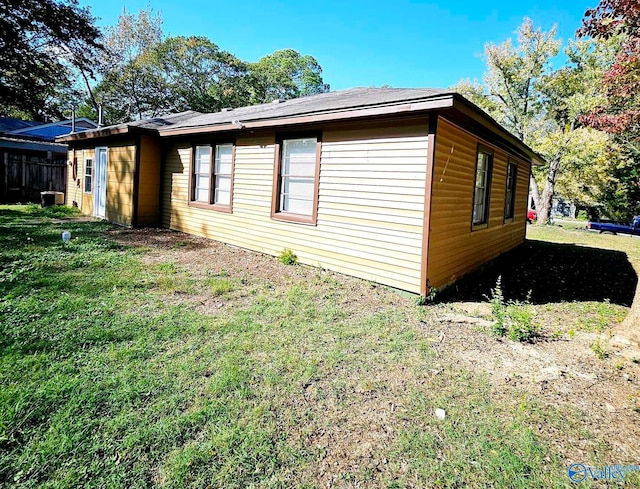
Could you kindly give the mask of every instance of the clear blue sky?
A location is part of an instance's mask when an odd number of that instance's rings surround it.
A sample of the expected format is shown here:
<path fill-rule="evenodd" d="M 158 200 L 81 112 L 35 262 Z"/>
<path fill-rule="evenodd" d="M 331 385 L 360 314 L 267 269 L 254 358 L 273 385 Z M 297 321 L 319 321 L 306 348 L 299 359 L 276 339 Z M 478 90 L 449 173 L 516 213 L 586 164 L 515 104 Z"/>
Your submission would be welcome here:
<path fill-rule="evenodd" d="M 514 33 L 526 15 L 546 31 L 557 23 L 560 37 L 565 42 L 574 36 L 586 8 L 595 6 L 599 0 L 496 0 L 489 2 L 463 0 L 434 2 L 399 0 L 391 1 L 329 0 L 314 2 L 308 1 L 178 0 L 80 0 L 81 5 L 90 7 L 100 26 L 115 25 L 124 7 L 130 12 L 135 13 L 150 6 L 164 18 L 164 32 L 170 35 L 205 35 L 223 49 L 246 61 L 254 61 L 278 49 L 289 48 L 314 56 L 323 68 L 323 78 L 335 90 L 359 86 L 428 87 L 442 88 L 451 86 L 463 78 L 480 79 L 485 68 L 481 56 L 485 42 L 499 43 L 510 37 L 515 38 Z"/>

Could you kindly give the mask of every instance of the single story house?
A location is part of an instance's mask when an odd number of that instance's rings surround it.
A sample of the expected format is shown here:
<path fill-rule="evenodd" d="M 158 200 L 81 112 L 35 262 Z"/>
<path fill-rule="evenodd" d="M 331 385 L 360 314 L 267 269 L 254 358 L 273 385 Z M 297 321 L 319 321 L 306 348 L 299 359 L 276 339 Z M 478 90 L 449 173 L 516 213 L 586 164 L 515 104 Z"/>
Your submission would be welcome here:
<path fill-rule="evenodd" d="M 272 255 L 279 255 L 286 247 L 294 251 L 299 261 L 424 295 L 432 288 L 445 286 L 485 262 L 524 242 L 530 168 L 542 158 L 471 102 L 451 90 L 426 89 L 357 88 L 207 114 L 188 112 L 97 129 L 59 138 L 70 146 L 69 160 L 75 170 L 69 173 L 66 204 L 77 206 L 85 213 L 130 226 L 161 226 Z"/>

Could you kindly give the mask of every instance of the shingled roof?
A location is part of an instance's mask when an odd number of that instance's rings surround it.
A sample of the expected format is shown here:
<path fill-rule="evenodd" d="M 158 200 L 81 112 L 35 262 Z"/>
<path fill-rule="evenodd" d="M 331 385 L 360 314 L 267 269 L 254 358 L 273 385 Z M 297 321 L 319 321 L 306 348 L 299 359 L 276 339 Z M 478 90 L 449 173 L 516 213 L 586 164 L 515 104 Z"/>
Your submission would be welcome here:
<path fill-rule="evenodd" d="M 57 139 L 60 143 L 117 135 L 124 135 L 145 132 L 165 137 L 222 132 L 235 132 L 270 128 L 275 129 L 299 125 L 320 124 L 341 121 L 352 121 L 375 117 L 421 115 L 435 110 L 465 118 L 465 123 L 486 128 L 501 137 L 509 147 L 536 162 L 543 161 L 542 157 L 513 135 L 477 106 L 453 90 L 422 88 L 354 88 L 346 90 L 325 93 L 293 99 L 237 108 L 229 108 L 213 113 L 202 113 L 190 111 L 112 126 L 70 135 Z"/>
<path fill-rule="evenodd" d="M 182 122 L 202 115 L 202 113 L 195 111 L 185 111 L 179 113 L 160 116 L 121 124 L 114 126 L 108 126 L 102 129 L 107 129 L 117 127 L 126 127 L 124 126 L 143 128 L 141 129 L 159 130 L 165 127 L 173 126 Z"/>
<path fill-rule="evenodd" d="M 160 133 L 165 130 L 173 132 L 181 129 L 232 123 L 236 122 L 241 124 L 249 122 L 298 116 L 332 113 L 369 107 L 385 106 L 427 99 L 442 95 L 449 95 L 455 93 L 449 90 L 404 88 L 354 88 L 345 90 L 319 94 L 284 101 L 276 100 L 270 103 L 231 109 L 224 109 L 220 112 L 205 114 L 186 119 L 179 123 L 160 129 Z"/>
<path fill-rule="evenodd" d="M 105 127 L 80 134 L 73 134 L 60 139 L 62 141 L 67 141 L 140 131 L 147 131 L 157 132 L 161 135 L 177 134 L 197 128 L 206 130 L 220 125 L 227 129 L 240 129 L 248 124 L 322 114 L 328 115 L 347 112 L 352 112 L 360 109 L 390 107 L 420 101 L 431 100 L 441 96 L 450 96 L 456 93 L 450 90 L 419 88 L 353 88 L 346 90 L 324 93 L 282 101 L 278 100 L 268 103 L 237 108 L 229 108 L 213 113 L 202 113 L 190 111 Z"/>
<path fill-rule="evenodd" d="M 202 113 L 195 111 L 185 111 L 179 113 L 160 116 L 141 120 L 103 127 L 92 130 L 70 134 L 56 138 L 57 142 L 67 142 L 85 139 L 102 137 L 120 134 L 125 134 L 139 132 L 148 132 L 157 134 L 159 129 L 166 127 L 175 125 L 185 120 L 202 115 Z"/>

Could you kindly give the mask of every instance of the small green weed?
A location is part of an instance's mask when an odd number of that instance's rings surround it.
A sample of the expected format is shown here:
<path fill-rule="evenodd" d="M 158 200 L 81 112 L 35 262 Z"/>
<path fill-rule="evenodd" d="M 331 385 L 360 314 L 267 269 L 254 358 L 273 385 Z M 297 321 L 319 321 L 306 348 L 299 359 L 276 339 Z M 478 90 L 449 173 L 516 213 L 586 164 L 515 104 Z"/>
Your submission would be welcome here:
<path fill-rule="evenodd" d="M 609 353 L 601 343 L 599 339 L 592 343 L 590 347 L 591 349 L 595 354 L 598 359 L 602 360 L 606 359 L 609 355 Z"/>
<path fill-rule="evenodd" d="M 540 327 L 533 320 L 533 310 L 528 302 L 512 301 L 505 301 L 502 288 L 500 275 L 497 280 L 495 288 L 492 289 L 492 296 L 490 300 L 492 314 L 494 322 L 490 329 L 490 333 L 495 336 L 502 337 L 506 335 L 511 340 L 522 342 L 530 342 L 540 334 Z"/>
<path fill-rule="evenodd" d="M 514 341 L 527 342 L 540 335 L 540 327 L 533 322 L 533 313 L 530 305 L 526 303 L 522 303 L 518 301 L 508 303 L 506 315 L 509 322 L 507 336 Z"/>
<path fill-rule="evenodd" d="M 175 263 L 171 262 L 164 262 L 166 263 L 161 263 L 157 265 L 158 270 L 167 273 L 173 274 L 177 273 L 178 270 Z"/>
<path fill-rule="evenodd" d="M 500 337 L 504 336 L 506 332 L 505 322 L 506 318 L 506 313 L 505 302 L 502 290 L 501 283 L 502 279 L 500 275 L 497 280 L 496 287 L 492 291 L 492 296 L 490 300 L 492 315 L 495 322 L 491 327 L 490 331 L 492 335 Z"/>
<path fill-rule="evenodd" d="M 81 213 L 78 208 L 61 205 L 56 205 L 42 208 L 39 204 L 28 204 L 26 207 L 26 212 L 32 216 L 36 217 L 53 218 L 59 218 L 79 216 Z"/>
<path fill-rule="evenodd" d="M 179 240 L 181 241 L 176 241 L 172 244 L 172 248 L 174 249 L 181 248 L 185 248 L 189 246 L 190 244 L 190 242 L 186 240 Z"/>
<path fill-rule="evenodd" d="M 234 283 L 230 279 L 222 277 L 211 277 L 207 279 L 207 284 L 209 288 L 210 293 L 215 297 L 223 295 L 230 292 L 234 290 Z"/>
<path fill-rule="evenodd" d="M 282 263 L 286 265 L 294 265 L 298 263 L 298 258 L 295 254 L 291 249 L 285 248 L 281 253 L 278 258 L 278 260 Z"/>
<path fill-rule="evenodd" d="M 438 295 L 439 291 L 436 287 L 429 287 L 429 293 L 425 296 L 418 296 L 416 299 L 416 305 L 420 306 L 424 306 L 433 303 L 436 299 Z"/>

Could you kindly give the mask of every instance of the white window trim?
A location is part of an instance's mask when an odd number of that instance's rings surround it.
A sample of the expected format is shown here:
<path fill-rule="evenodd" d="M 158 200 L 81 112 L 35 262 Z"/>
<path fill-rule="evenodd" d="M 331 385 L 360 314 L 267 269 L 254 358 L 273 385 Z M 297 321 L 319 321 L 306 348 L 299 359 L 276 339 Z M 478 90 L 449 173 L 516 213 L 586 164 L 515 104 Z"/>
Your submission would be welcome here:
<path fill-rule="evenodd" d="M 83 192 L 86 194 L 92 194 L 94 189 L 95 157 L 84 157 L 83 174 Z M 91 160 L 91 174 L 87 176 L 87 162 Z M 90 188 L 91 189 L 87 190 L 86 185 L 87 177 L 91 178 L 90 179 Z"/>

